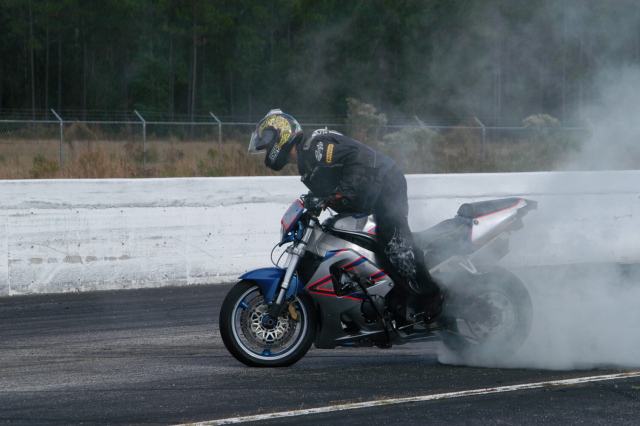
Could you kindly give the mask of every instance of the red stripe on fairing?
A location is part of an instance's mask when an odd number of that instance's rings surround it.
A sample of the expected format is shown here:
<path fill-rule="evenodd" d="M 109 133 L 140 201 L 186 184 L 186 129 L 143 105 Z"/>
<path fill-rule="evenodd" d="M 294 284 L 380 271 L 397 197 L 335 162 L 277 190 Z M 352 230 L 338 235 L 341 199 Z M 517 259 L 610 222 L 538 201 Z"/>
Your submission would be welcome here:
<path fill-rule="evenodd" d="M 331 296 L 336 296 L 335 292 L 333 288 L 329 289 L 320 288 L 324 285 L 331 283 L 331 276 L 329 275 L 307 286 L 307 290 L 312 293 L 317 294 Z"/>
<path fill-rule="evenodd" d="M 364 256 L 360 256 L 359 258 L 348 264 L 343 266 L 342 268 L 346 271 L 352 269 L 367 260 L 365 258 Z"/>
<path fill-rule="evenodd" d="M 474 230 L 473 226 L 471 227 L 470 240 L 469 240 L 472 244 L 480 246 L 486 245 L 506 229 L 511 223 L 503 227 L 490 238 L 487 242 L 483 243 L 478 243 L 473 241 L 474 237 Z M 523 202 L 526 200 L 520 198 L 517 203 L 510 207 L 478 217 L 473 220 L 475 220 L 483 218 L 499 213 L 516 208 Z"/>
<path fill-rule="evenodd" d="M 285 218 L 281 219 L 281 224 L 284 228 L 285 230 L 289 231 L 291 227 L 292 224 L 298 219 L 300 215 L 295 215 L 297 216 L 293 219 L 291 221 L 288 225 L 284 223 L 284 219 Z M 296 200 L 301 208 L 304 208 L 304 206 L 300 200 Z"/>
<path fill-rule="evenodd" d="M 332 282 L 330 275 L 319 280 L 314 283 L 307 286 L 306 289 L 311 293 L 331 297 L 345 298 L 348 299 L 358 300 L 360 301 L 364 299 L 355 297 L 347 296 L 338 296 L 333 288 L 327 289 L 321 287 Z"/>
<path fill-rule="evenodd" d="M 523 199 L 519 199 L 517 203 L 512 206 L 505 208 L 501 210 L 496 211 L 476 218 L 474 219 L 478 219 L 493 215 L 507 210 L 513 209 L 513 208 L 518 206 L 519 205 L 524 201 Z"/>
<path fill-rule="evenodd" d="M 325 260 L 326 260 L 330 258 L 343 252 L 344 251 L 346 251 L 346 249 L 342 249 L 337 251 L 332 252 L 330 251 L 326 252 L 324 259 Z"/>
<path fill-rule="evenodd" d="M 378 280 L 388 276 L 388 274 L 384 271 L 382 270 L 378 272 L 374 274 L 372 274 L 369 278 L 372 280 Z"/>

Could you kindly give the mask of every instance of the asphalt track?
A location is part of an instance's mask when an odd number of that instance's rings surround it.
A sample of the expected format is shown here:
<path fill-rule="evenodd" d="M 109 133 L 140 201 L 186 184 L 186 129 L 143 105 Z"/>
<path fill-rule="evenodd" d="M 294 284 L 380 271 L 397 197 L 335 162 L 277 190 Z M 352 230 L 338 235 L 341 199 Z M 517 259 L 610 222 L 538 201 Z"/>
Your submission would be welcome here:
<path fill-rule="evenodd" d="M 438 364 L 437 358 L 438 343 L 406 345 L 387 349 L 359 349 L 313 350 L 295 366 L 282 369 L 255 369 L 238 364 L 226 351 L 220 339 L 216 323 L 221 301 L 230 286 L 201 286 L 0 298 L 0 424 L 177 424 L 232 419 L 251 415 L 252 424 L 431 424 L 638 424 L 640 420 L 640 378 L 637 371 L 611 368 L 565 371 L 473 368 Z M 620 374 L 603 380 L 579 382 L 571 379 Z M 269 420 L 270 413 L 289 413 Z M 523 386 L 535 382 L 538 387 Z"/>

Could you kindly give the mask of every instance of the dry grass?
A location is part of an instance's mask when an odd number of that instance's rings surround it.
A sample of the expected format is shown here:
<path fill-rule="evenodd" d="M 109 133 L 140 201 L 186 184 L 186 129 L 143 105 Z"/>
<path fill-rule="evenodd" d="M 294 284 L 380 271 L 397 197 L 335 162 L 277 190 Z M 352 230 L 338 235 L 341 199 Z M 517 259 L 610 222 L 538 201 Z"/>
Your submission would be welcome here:
<path fill-rule="evenodd" d="M 63 148 L 63 161 L 61 165 L 59 140 L 5 140 L 0 142 L 0 179 L 61 178 L 129 178 L 159 177 L 234 176 L 294 175 L 297 171 L 294 166 L 289 166 L 279 173 L 272 172 L 263 166 L 263 156 L 246 154 L 246 144 L 228 140 L 223 142 L 221 152 L 216 142 L 187 142 L 158 140 L 148 142 L 144 156 L 142 142 L 100 141 L 83 141 L 65 142 Z M 561 149 L 559 145 L 532 140 L 488 142 L 484 150 L 480 132 L 461 127 L 442 134 L 434 133 L 426 138 L 418 132 L 410 135 L 413 139 L 392 139 L 385 137 L 384 141 L 366 143 L 394 158 L 406 173 L 460 173 L 483 172 L 513 172 L 550 170 L 574 150 Z"/>
<path fill-rule="evenodd" d="M 79 142 L 65 143 L 63 149 L 63 161 L 60 165 L 60 156 L 59 141 L 18 141 L 14 142 L 0 141 L 0 179 L 61 178 L 124 178 L 169 177 L 224 176 L 249 176 L 274 174 L 262 165 L 263 157 L 246 154 L 246 145 L 232 142 L 223 143 L 221 153 L 217 143 L 205 142 L 176 142 L 160 141 L 147 143 L 146 152 L 144 156 L 142 143 L 105 141 L 101 142 Z M 295 174 L 295 169 L 287 168 L 281 174 Z"/>

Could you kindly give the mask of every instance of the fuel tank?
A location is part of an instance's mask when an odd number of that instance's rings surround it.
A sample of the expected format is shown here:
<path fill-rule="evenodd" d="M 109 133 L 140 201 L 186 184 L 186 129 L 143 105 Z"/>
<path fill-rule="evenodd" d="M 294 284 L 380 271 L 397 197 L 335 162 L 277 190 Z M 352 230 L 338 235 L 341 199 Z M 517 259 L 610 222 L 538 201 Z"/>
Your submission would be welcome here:
<path fill-rule="evenodd" d="M 325 257 L 327 252 L 344 249 L 351 249 L 359 251 L 368 258 L 374 260 L 376 257 L 375 253 L 377 249 L 377 226 L 373 216 L 365 215 L 337 215 L 329 218 L 324 221 L 321 227 L 317 227 L 314 232 L 306 249 L 321 257 Z"/>

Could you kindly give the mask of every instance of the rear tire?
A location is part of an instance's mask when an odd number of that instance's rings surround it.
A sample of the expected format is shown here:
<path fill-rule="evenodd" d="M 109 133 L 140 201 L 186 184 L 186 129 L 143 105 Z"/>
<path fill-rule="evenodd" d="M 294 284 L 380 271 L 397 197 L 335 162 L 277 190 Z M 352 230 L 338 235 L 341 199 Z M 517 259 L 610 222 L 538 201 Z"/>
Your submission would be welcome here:
<path fill-rule="evenodd" d="M 235 358 L 246 365 L 256 367 L 280 367 L 289 366 L 300 360 L 308 351 L 315 338 L 317 326 L 317 318 L 314 304 L 309 296 L 297 294 L 292 305 L 298 318 L 294 319 L 289 307 L 285 309 L 273 326 L 267 327 L 262 323 L 262 319 L 268 310 L 268 306 L 259 287 L 254 281 L 242 280 L 233 287 L 227 295 L 222 305 L 219 322 L 221 337 L 226 347 Z"/>
<path fill-rule="evenodd" d="M 444 344 L 451 350 L 461 356 L 466 360 L 493 358 L 502 358 L 510 356 L 518 350 L 528 337 L 532 325 L 533 315 L 531 298 L 526 288 L 519 278 L 505 269 L 495 267 L 482 271 L 478 276 L 467 273 L 461 274 L 456 278 L 451 289 L 451 296 L 462 295 L 469 293 L 484 300 L 491 311 L 491 315 L 482 320 L 473 321 L 446 316 L 446 307 L 444 319 L 452 333 L 442 332 L 441 337 Z M 472 337 L 470 340 L 460 335 Z"/>

